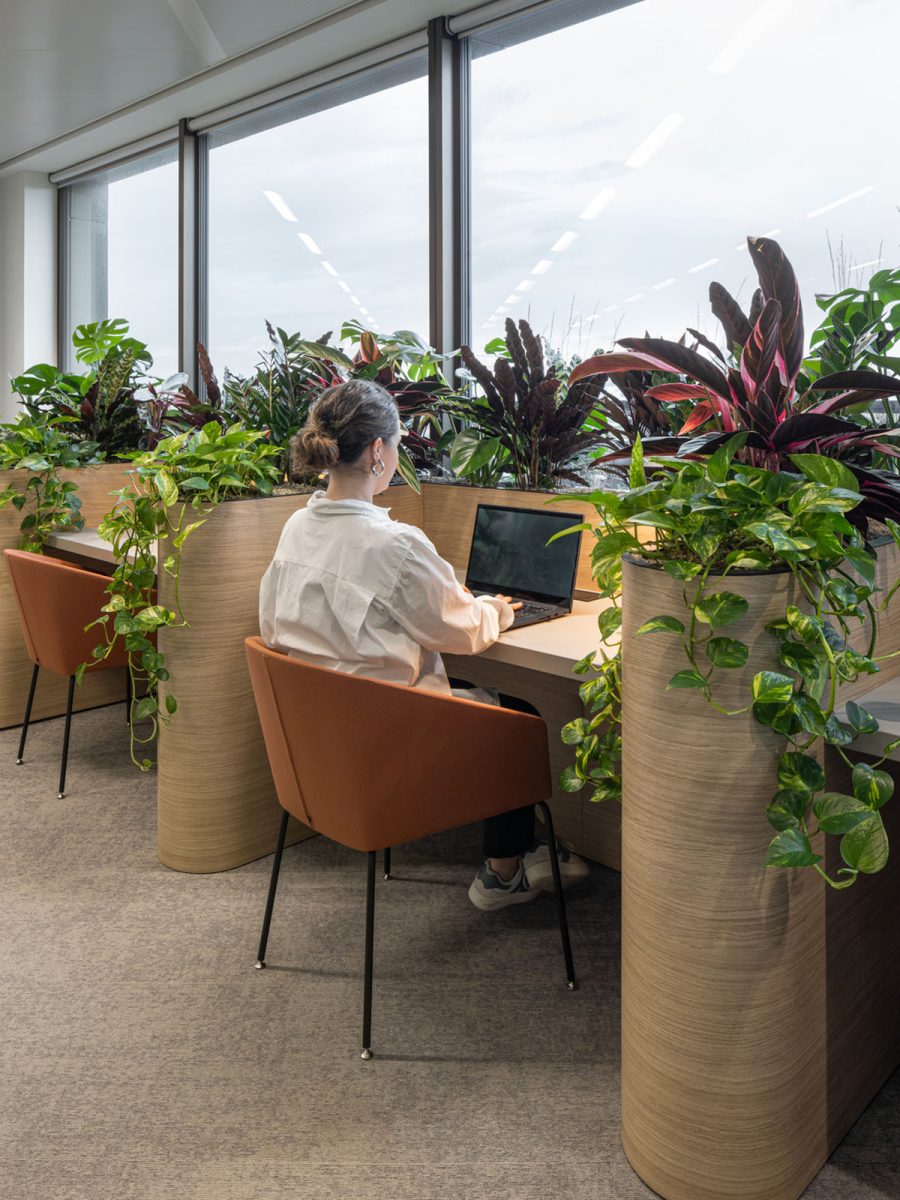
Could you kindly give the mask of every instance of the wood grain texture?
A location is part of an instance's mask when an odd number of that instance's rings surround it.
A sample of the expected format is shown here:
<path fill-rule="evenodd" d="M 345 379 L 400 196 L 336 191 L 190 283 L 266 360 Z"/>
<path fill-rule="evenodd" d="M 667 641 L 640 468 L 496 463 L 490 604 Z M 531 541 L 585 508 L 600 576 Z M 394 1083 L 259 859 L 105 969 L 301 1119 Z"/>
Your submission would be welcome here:
<path fill-rule="evenodd" d="M 622 1065 L 622 1125 L 624 1150 L 637 1173 L 666 1200 L 796 1200 L 827 1156 L 825 888 L 817 874 L 766 869 L 762 864 L 772 833 L 764 813 L 773 791 L 780 740 L 751 716 L 723 716 L 711 711 L 699 691 L 665 691 L 668 678 L 686 665 L 679 639 L 663 634 L 634 637 L 634 630 L 655 614 L 683 614 L 682 586 L 663 573 L 625 563 L 623 596 Z M 784 611 L 793 584 L 789 575 L 731 578 L 727 587 L 747 597 L 751 612 L 727 631 L 752 647 L 747 668 L 723 672 L 716 698 L 730 708 L 744 704 L 753 673 L 773 666 L 765 624 Z"/>
<path fill-rule="evenodd" d="M 492 504 L 518 508 L 543 508 L 551 498 L 551 493 L 478 488 L 461 485 L 423 484 L 424 529 L 440 554 L 455 566 L 464 566 L 468 563 L 477 504 Z M 594 542 L 594 536 L 585 531 L 582 536 L 576 582 L 576 587 L 595 590 L 591 572 L 590 557 Z M 584 521 L 596 525 L 597 513 L 594 506 L 567 496 L 564 502 L 549 505 L 549 511 L 578 513 Z"/>
<path fill-rule="evenodd" d="M 826 894 L 828 1029 L 828 1153 L 832 1152 L 900 1062 L 900 925 L 895 917 L 900 910 L 900 763 L 888 761 L 880 769 L 890 772 L 895 784 L 895 796 L 881 811 L 891 846 L 891 858 L 886 868 L 877 875 L 864 877 L 847 891 Z M 828 789 L 851 793 L 850 771 L 832 748 L 826 748 L 825 763 Z M 842 865 L 838 837 L 826 838 L 826 865 L 833 876 Z M 852 754 L 853 761 L 878 762 L 871 756 Z"/>
<path fill-rule="evenodd" d="M 573 761 L 572 750 L 560 741 L 558 732 L 562 725 L 582 715 L 582 707 L 578 691 L 579 680 L 574 675 L 571 681 L 473 655 L 446 655 L 441 656 L 449 675 L 477 686 L 491 687 L 527 702 L 535 707 L 548 726 L 550 767 L 554 786 L 551 806 L 556 834 L 579 850 L 583 840 L 583 807 L 580 795 L 564 793 L 557 783 L 563 769 Z"/>
<path fill-rule="evenodd" d="M 308 494 L 225 502 L 185 543 L 181 572 L 181 597 L 189 628 L 160 631 L 160 646 L 172 675 L 168 685 L 179 705 L 175 718 L 160 730 L 158 764 L 158 856 L 164 865 L 187 872 L 210 872 L 229 869 L 273 852 L 280 814 L 257 718 L 243 646 L 244 637 L 258 634 L 259 583 L 273 556 L 284 523 L 293 512 L 305 506 Z M 380 505 L 391 507 L 394 518 L 411 521 L 421 513 L 421 499 L 407 487 L 395 487 L 379 498 Z M 160 601 L 173 604 L 171 577 L 160 577 Z M 295 843 L 312 832 L 292 821 L 288 839 Z"/>
<path fill-rule="evenodd" d="M 21 724 L 33 667 L 26 651 L 8 570 L 4 563 L 0 569 L 0 729 Z M 62 479 L 77 481 L 86 527 L 95 527 L 112 507 L 115 499 L 111 493 L 127 484 L 126 465 L 107 464 L 101 466 L 61 472 Z M 111 670 L 85 678 L 83 685 L 76 689 L 74 707 L 79 710 L 125 700 L 125 671 Z M 67 680 L 43 670 L 39 676 L 32 715 L 34 720 L 61 715 L 66 710 Z M 9 504 L 0 509 L 0 549 L 17 548 L 20 538 L 19 525 L 23 516 Z M 10 486 L 23 487 L 29 473 L 5 471 L 0 473 L 0 492 Z"/>

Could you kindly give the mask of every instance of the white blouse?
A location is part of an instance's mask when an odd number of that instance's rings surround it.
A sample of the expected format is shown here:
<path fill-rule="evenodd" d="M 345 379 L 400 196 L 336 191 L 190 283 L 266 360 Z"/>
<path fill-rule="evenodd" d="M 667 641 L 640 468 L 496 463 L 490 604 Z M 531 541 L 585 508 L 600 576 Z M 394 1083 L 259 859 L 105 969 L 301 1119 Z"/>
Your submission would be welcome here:
<path fill-rule="evenodd" d="M 492 644 L 515 619 L 509 604 L 493 597 L 473 597 L 458 583 L 453 570 L 419 528 L 391 520 L 388 510 L 361 500 L 331 500 L 320 490 L 285 523 L 273 560 L 262 579 L 260 595 L 260 632 L 266 644 L 314 664 L 374 678 L 451 693 L 440 653 L 475 654 Z"/>

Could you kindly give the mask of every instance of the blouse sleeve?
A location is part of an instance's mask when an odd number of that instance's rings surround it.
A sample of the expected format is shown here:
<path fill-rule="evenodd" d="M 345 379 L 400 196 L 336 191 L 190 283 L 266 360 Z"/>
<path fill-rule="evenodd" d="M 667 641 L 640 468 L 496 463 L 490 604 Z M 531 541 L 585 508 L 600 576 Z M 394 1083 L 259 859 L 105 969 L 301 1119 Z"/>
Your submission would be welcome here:
<path fill-rule="evenodd" d="M 514 613 L 509 604 L 494 597 L 474 597 L 460 585 L 450 564 L 439 555 L 428 538 L 411 529 L 408 549 L 403 559 L 388 605 L 393 617 L 424 649 L 437 652 L 464 654 L 478 653 L 494 643 L 501 632 L 513 625 Z"/>

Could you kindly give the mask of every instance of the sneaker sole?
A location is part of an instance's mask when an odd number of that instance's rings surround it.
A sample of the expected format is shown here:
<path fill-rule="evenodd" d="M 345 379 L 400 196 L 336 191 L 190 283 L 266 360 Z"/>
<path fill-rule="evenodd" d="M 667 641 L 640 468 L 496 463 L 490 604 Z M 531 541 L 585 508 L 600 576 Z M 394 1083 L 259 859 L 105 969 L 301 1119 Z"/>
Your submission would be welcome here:
<path fill-rule="evenodd" d="M 479 890 L 471 886 L 468 893 L 469 899 L 473 906 L 482 911 L 494 911 L 502 908 L 514 906 L 534 900 L 541 893 L 529 884 L 528 892 L 504 893 L 498 894 L 496 900 L 486 898 Z"/>
<path fill-rule="evenodd" d="M 554 891 L 552 868 L 548 867 L 546 872 L 534 871 L 527 871 L 527 877 L 530 889 L 542 891 Z M 567 873 L 560 863 L 561 878 L 564 890 L 588 878 L 590 871 L 571 871 Z"/>

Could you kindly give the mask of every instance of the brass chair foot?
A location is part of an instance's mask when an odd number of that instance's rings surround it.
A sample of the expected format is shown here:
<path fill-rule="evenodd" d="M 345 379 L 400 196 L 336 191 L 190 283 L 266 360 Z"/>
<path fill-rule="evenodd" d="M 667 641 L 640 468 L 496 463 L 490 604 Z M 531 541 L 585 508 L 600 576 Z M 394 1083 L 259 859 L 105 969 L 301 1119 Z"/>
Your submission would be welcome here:
<path fill-rule="evenodd" d="M 567 988 L 572 991 L 577 991 L 579 986 L 576 980 L 567 981 Z"/>
<path fill-rule="evenodd" d="M 255 963 L 255 969 L 260 970 L 265 969 L 266 964 L 264 960 L 260 960 Z"/>
<path fill-rule="evenodd" d="M 372 1057 L 372 1051 L 368 1048 L 364 1048 L 361 1052 L 360 1058 L 368 1062 Z"/>

